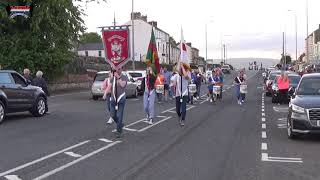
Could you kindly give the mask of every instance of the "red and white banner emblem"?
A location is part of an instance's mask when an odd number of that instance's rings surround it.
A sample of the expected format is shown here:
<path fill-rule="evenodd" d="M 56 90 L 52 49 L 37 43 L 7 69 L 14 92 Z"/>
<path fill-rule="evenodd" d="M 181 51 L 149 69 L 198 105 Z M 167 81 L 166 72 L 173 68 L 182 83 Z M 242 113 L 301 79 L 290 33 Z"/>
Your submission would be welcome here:
<path fill-rule="evenodd" d="M 127 63 L 129 59 L 129 30 L 127 29 L 110 29 L 106 30 L 103 30 L 102 33 L 103 40 L 105 51 L 106 57 L 106 61 L 111 65 L 113 69 L 119 69 Z"/>

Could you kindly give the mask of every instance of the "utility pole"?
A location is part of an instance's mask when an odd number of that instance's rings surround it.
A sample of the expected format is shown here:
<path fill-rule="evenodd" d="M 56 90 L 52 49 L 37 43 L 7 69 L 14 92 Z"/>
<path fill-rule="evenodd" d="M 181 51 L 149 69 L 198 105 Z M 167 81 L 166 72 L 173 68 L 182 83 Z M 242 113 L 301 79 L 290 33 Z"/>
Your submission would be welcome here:
<path fill-rule="evenodd" d="M 208 69 L 208 63 L 207 50 L 207 24 L 205 24 L 205 36 L 206 50 L 206 69 Z"/>
<path fill-rule="evenodd" d="M 309 62 L 309 38 L 308 27 L 309 19 L 308 15 L 309 17 L 308 12 L 308 0 L 306 0 L 306 24 L 307 28 L 306 26 L 307 30 L 306 45 L 306 52 L 307 50 L 306 55 L 306 60 L 308 64 Z"/>
<path fill-rule="evenodd" d="M 226 52 L 226 46 L 227 45 L 223 44 L 223 55 L 224 53 L 223 58 L 223 64 L 225 64 Z"/>
<path fill-rule="evenodd" d="M 113 23 L 114 27 L 116 26 L 116 22 L 115 13 L 114 14 L 114 19 Z"/>
<path fill-rule="evenodd" d="M 132 67 L 135 72 L 135 48 L 134 43 L 135 45 L 134 38 L 134 0 L 132 0 L 132 11 L 131 15 L 132 25 Z"/>

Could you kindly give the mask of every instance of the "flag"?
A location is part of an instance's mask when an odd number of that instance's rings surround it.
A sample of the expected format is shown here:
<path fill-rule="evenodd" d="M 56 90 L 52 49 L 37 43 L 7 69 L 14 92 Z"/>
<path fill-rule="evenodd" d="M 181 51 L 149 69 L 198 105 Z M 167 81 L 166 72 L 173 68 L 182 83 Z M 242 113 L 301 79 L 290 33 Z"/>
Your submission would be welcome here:
<path fill-rule="evenodd" d="M 159 72 L 160 74 L 160 66 L 158 54 L 157 49 L 153 27 L 152 29 L 150 42 L 149 44 L 146 59 L 146 64 L 151 67 L 152 67 L 154 73 L 156 76 Z"/>
<path fill-rule="evenodd" d="M 189 64 L 189 59 L 188 55 L 187 46 L 185 42 L 183 34 L 183 30 L 181 28 L 181 35 L 180 50 L 180 60 L 178 66 L 179 67 L 181 63 L 183 65 L 185 69 L 191 71 L 190 62 Z"/>

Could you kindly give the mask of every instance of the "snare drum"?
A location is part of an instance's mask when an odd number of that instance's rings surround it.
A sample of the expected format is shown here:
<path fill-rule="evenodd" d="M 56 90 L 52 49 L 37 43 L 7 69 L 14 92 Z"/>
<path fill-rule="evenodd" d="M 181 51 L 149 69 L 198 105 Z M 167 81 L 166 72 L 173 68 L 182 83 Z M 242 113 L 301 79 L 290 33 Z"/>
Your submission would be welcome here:
<path fill-rule="evenodd" d="M 165 93 L 164 92 L 164 85 L 157 85 L 156 88 L 156 93 L 161 94 Z"/>
<path fill-rule="evenodd" d="M 220 94 L 221 92 L 221 86 L 213 86 L 213 93 L 216 94 Z"/>
<path fill-rule="evenodd" d="M 196 85 L 194 84 L 189 84 L 188 89 L 189 89 L 189 93 L 193 94 L 197 92 L 196 87 Z"/>
<path fill-rule="evenodd" d="M 247 85 L 246 84 L 242 84 L 241 86 L 240 84 L 240 93 L 245 94 L 248 92 L 247 89 Z"/>

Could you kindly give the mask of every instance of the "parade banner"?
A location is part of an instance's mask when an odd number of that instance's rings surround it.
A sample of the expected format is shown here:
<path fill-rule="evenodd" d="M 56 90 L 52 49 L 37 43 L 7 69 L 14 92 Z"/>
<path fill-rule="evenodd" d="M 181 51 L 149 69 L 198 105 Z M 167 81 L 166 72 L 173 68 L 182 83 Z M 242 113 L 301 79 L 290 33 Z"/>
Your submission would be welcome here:
<path fill-rule="evenodd" d="M 33 8 L 33 5 L 29 6 L 7 6 L 6 9 L 8 14 L 10 18 L 15 18 L 17 16 L 22 16 L 26 18 L 27 18 L 31 17 Z"/>
<path fill-rule="evenodd" d="M 102 32 L 103 41 L 105 53 L 106 61 L 110 64 L 113 69 L 119 69 L 126 64 L 129 60 L 130 55 L 129 50 L 129 32 L 128 28 L 124 28 L 126 29 L 106 29 L 108 30 L 103 29 Z"/>

